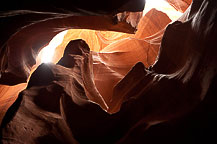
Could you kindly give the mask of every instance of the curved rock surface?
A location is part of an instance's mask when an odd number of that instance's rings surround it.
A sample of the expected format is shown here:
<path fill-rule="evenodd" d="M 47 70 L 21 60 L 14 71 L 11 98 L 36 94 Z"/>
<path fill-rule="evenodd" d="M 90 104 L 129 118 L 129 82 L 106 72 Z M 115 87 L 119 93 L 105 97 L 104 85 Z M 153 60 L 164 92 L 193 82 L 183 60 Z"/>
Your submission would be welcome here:
<path fill-rule="evenodd" d="M 121 21 L 118 18 L 117 12 L 134 11 L 141 11 L 144 7 L 144 3 L 140 0 L 134 1 L 130 0 L 126 1 L 121 0 L 120 2 L 115 3 L 106 0 L 104 4 L 97 0 L 91 1 L 91 3 L 84 1 L 67 1 L 47 2 L 42 4 L 42 1 L 36 1 L 28 2 L 22 1 L 15 6 L 9 7 L 10 3 L 6 2 L 2 9 L 3 12 L 0 13 L 1 29 L 0 28 L 1 34 L 0 36 L 2 39 L 0 43 L 0 69 L 1 73 L 0 80 L 1 84 L 13 85 L 21 83 L 26 81 L 30 73 L 31 67 L 36 63 L 35 59 L 41 48 L 47 45 L 50 40 L 57 34 L 60 32 L 71 28 L 76 29 L 80 28 L 83 29 L 106 30 L 110 30 L 130 33 L 134 33 L 136 26 L 133 18 L 127 18 L 131 15 L 123 14 Z M 113 5 L 108 9 L 100 10 L 104 7 L 109 5 Z M 87 10 L 91 5 L 93 9 Z"/>
<path fill-rule="evenodd" d="M 18 98 L 5 115 L 1 128 L 0 138 L 2 143 L 121 143 L 125 144 L 130 143 L 183 143 L 203 143 L 216 142 L 215 136 L 211 130 L 216 128 L 217 113 L 216 108 L 217 60 L 216 53 L 217 21 L 216 17 L 217 1 L 213 0 L 193 0 L 191 7 L 186 11 L 184 20 L 171 23 L 167 27 L 163 36 L 160 48 L 160 52 L 155 63 L 149 67 L 146 66 L 141 62 L 136 63 L 125 75 L 118 69 L 112 69 L 109 65 L 109 60 L 106 55 L 115 55 L 112 53 L 101 53 L 91 52 L 85 41 L 81 40 L 76 40 L 72 41 L 67 45 L 63 56 L 57 64 L 41 64 L 32 75 L 26 89 L 20 93 Z M 112 79 L 116 82 L 106 83 L 109 85 L 114 85 L 112 92 L 109 98 L 103 97 L 100 92 L 100 85 L 96 85 L 97 77 L 94 67 L 96 63 L 101 66 L 106 73 L 111 73 L 112 77 L 107 77 L 104 79 Z"/>

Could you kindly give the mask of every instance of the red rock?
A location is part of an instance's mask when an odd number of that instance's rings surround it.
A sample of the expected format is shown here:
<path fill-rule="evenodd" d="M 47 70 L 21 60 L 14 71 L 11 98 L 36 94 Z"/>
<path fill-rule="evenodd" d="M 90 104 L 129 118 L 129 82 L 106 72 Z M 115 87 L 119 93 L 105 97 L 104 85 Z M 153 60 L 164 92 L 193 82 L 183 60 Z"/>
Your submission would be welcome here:
<path fill-rule="evenodd" d="M 192 2 L 192 0 L 165 0 L 170 4 L 176 9 L 181 12 L 185 12 L 188 7 L 189 7 Z"/>
<path fill-rule="evenodd" d="M 115 47 L 105 47 L 102 53 L 91 52 L 87 44 L 82 40 L 71 41 L 67 46 L 64 54 L 58 64 L 41 64 L 32 75 L 26 89 L 20 93 L 18 98 L 8 111 L 1 126 L 1 130 L 0 139 L 2 143 L 16 143 L 20 142 L 29 143 L 134 143 L 193 143 L 208 142 L 208 139 L 215 143 L 216 140 L 212 130 L 216 128 L 216 109 L 217 95 L 216 86 L 217 82 L 216 75 L 217 72 L 216 43 L 217 32 L 216 27 L 216 15 L 217 1 L 211 0 L 198 0 L 193 2 L 186 14 L 182 22 L 177 21 L 168 25 L 164 33 L 160 47 L 160 52 L 155 62 L 148 69 L 144 62 L 139 62 L 134 65 L 133 60 L 137 58 L 132 54 L 123 56 L 125 51 L 122 48 L 119 52 L 115 52 Z M 104 76 L 109 88 L 102 85 L 103 77 Z M 120 57 L 125 58 L 122 64 L 120 60 L 116 63 L 113 62 Z M 97 68 L 101 68 L 102 75 L 97 72 Z M 114 44 L 118 47 L 122 42 Z M 106 93 L 101 94 L 104 88 Z M 128 60 L 127 56 L 133 59 Z M 159 37 L 156 35 L 151 38 Z M 108 48 L 111 53 L 107 52 Z M 130 39 L 126 42 L 130 43 Z M 113 90 L 109 91 L 113 86 Z"/>

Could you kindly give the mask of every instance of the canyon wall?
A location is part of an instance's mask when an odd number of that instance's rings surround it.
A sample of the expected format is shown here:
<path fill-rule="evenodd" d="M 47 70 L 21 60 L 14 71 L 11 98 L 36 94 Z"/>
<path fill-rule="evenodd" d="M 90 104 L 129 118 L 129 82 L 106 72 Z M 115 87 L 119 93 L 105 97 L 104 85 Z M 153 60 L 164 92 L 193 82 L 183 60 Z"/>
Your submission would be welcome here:
<path fill-rule="evenodd" d="M 163 26 L 170 21 L 166 16 L 167 22 L 156 29 L 159 33 L 149 35 L 147 30 L 144 34 L 144 28 L 141 28 L 145 19 L 150 18 L 152 23 L 159 18 L 153 19 L 147 15 L 141 19 L 140 24 L 134 38 L 126 38 L 122 41 L 108 45 L 101 45 L 100 52 L 91 51 L 89 46 L 85 41 L 80 39 L 71 41 L 67 44 L 62 58 L 55 64 L 42 64 L 33 72 L 25 89 L 21 92 L 16 100 L 7 112 L 1 125 L 1 129 L 0 138 L 2 143 L 121 143 L 125 144 L 130 143 L 195 143 L 209 143 L 209 141 L 216 142 L 214 133 L 211 131 L 217 127 L 216 122 L 216 92 L 216 84 L 217 60 L 216 55 L 217 21 L 216 17 L 217 1 L 213 0 L 193 0 L 192 4 L 184 14 L 184 16 L 181 20 L 170 23 L 164 30 Z M 9 59 L 10 53 L 12 49 L 6 48 L 8 54 L 4 53 L 1 80 L 2 84 L 13 85 L 26 81 L 35 60 L 31 61 L 26 60 L 30 57 L 21 56 L 23 64 L 17 66 L 17 73 L 9 64 L 16 66 L 15 61 Z M 131 23 L 125 21 L 114 24 L 114 19 L 109 16 L 96 16 L 92 17 L 88 16 L 79 16 L 75 18 L 81 21 L 74 27 L 102 30 L 110 30 L 133 33 L 137 27 Z M 60 23 L 65 25 L 65 22 L 51 21 L 38 23 L 37 27 L 34 31 L 41 27 L 53 25 Z M 83 18 L 90 20 L 96 18 L 95 25 L 89 25 L 83 22 Z M 155 52 L 141 54 L 149 48 L 150 50 L 157 49 Z M 128 50 L 140 47 L 142 48 L 137 51 L 129 53 Z M 148 56 L 152 57 L 151 61 L 141 59 Z M 147 40 L 158 43 L 153 47 Z M 130 1 L 121 7 L 126 10 Z M 41 47 L 41 45 L 36 48 L 36 56 Z M 165 15 L 160 12 L 152 10 L 159 15 Z M 151 35 L 151 37 L 141 40 L 143 37 Z M 72 17 L 68 18 L 74 20 L 69 26 L 76 20 Z M 124 17 L 130 15 L 122 13 Z M 12 46 L 16 44 L 9 41 Z M 103 23 L 100 26 L 96 22 Z M 36 41 L 36 36 L 32 38 Z M 21 41 L 21 46 L 25 46 Z M 97 72 L 100 68 L 101 72 Z"/>

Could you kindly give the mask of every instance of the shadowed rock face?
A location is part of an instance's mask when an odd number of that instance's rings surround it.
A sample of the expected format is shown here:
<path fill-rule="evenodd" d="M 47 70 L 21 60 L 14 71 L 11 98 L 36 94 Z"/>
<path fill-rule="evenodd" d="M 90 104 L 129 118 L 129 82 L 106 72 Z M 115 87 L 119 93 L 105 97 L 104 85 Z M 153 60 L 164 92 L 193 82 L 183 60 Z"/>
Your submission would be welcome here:
<path fill-rule="evenodd" d="M 100 86 L 95 85 L 94 78 L 95 78 L 93 61 L 97 61 L 100 56 L 90 51 L 88 45 L 82 40 L 75 40 L 70 42 L 66 47 L 64 55 L 60 61 L 56 64 L 41 64 L 32 75 L 26 89 L 20 93 L 18 98 L 10 108 L 5 116 L 1 126 L 1 142 L 4 143 L 111 143 L 151 143 L 197 143 L 202 142 L 207 143 L 208 138 L 216 143 L 211 130 L 216 128 L 216 84 L 217 60 L 216 53 L 217 21 L 216 17 L 217 1 L 213 0 L 195 0 L 185 15 L 188 16 L 181 22 L 172 22 L 165 30 L 162 40 L 159 54 L 156 63 L 147 69 L 143 63 L 139 62 L 133 66 L 125 76 L 111 89 L 112 92 L 110 101 L 105 101 L 105 99 L 98 90 Z M 114 77 L 110 77 L 111 79 L 119 77 L 117 69 L 113 69 Z M 104 59 L 106 65 L 109 60 Z"/>
<path fill-rule="evenodd" d="M 127 3 L 131 1 L 123 1 L 118 4 L 112 3 L 116 9 L 99 11 L 100 7 L 99 5 L 93 5 L 98 1 L 92 2 L 95 12 L 86 9 L 84 7 L 92 6 L 82 1 L 53 1 L 50 4 L 50 1 L 34 1 L 30 2 L 23 0 L 18 2 L 8 1 L 0 6 L 1 11 L 0 14 L 0 38 L 1 36 L 0 45 L 0 116 L 0 121 L 9 107 L 14 101 L 18 95 L 19 92 L 25 89 L 27 80 L 30 74 L 33 70 L 32 66 L 37 67 L 38 63 L 35 65 L 37 56 L 40 50 L 49 43 L 50 40 L 58 33 L 67 29 L 72 29 L 83 28 L 97 30 L 109 30 L 133 33 L 137 29 L 135 24 L 141 17 L 141 12 L 133 13 L 133 19 L 129 11 L 122 14 L 115 14 L 118 12 L 122 12 L 128 9 L 130 11 L 140 11 L 144 8 L 144 3 L 140 3 L 139 0 L 127 7 Z M 83 4 L 84 8 L 79 7 L 74 4 L 80 2 Z M 124 7 L 120 9 L 117 7 Z"/>
<path fill-rule="evenodd" d="M 41 64 L 32 75 L 27 87 L 19 96 L 15 103 L 9 109 L 2 124 L 2 143 L 9 141 L 12 143 L 22 142 L 31 143 L 49 143 L 53 142 L 64 143 L 76 143 L 76 141 L 80 143 L 113 143 L 117 141 L 138 121 L 137 117 L 130 118 L 133 113 L 129 111 L 128 107 L 117 113 L 111 115 L 105 111 L 108 109 L 102 98 L 94 86 L 92 72 L 92 63 L 90 63 L 91 57 L 88 46 L 83 40 L 76 40 L 70 42 L 66 48 L 63 58 L 59 61 L 57 65 L 51 64 Z M 72 64 L 67 64 L 68 60 L 70 60 Z M 28 121 L 31 119 L 30 124 Z"/>
<path fill-rule="evenodd" d="M 47 2 L 37 1 L 27 2 L 23 0 L 12 6 L 9 0 L 3 5 L 1 5 L 0 22 L 1 22 L 0 33 L 1 40 L 0 43 L 0 70 L 1 74 L 0 79 L 0 84 L 15 85 L 26 81 L 29 75 L 32 66 L 36 63 L 35 60 L 40 50 L 57 34 L 67 29 L 85 29 L 104 30 L 121 31 L 119 32 L 133 33 L 136 29 L 135 20 L 131 18 L 127 13 L 123 13 L 119 19 L 118 12 L 133 11 L 143 11 L 145 1 L 137 0 L 132 2 L 132 0 L 122 1 L 116 3 L 108 0 L 103 3 L 96 0 L 89 2 L 77 0 L 73 1 L 66 0 L 62 1 L 45 1 Z M 100 10 L 107 6 L 109 9 Z M 93 9 L 88 10 L 88 7 L 92 7 Z M 137 19 L 141 19 L 139 15 Z M 110 8 L 109 5 L 113 5 Z"/>

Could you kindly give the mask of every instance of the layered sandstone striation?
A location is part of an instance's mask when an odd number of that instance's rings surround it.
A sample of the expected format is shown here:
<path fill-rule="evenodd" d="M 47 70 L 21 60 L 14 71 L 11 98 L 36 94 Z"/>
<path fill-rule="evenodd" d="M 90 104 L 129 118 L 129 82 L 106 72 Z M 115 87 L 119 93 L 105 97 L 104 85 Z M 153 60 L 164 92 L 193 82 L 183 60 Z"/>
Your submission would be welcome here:
<path fill-rule="evenodd" d="M 26 88 L 21 92 L 16 100 L 7 112 L 1 125 L 0 139 L 2 143 L 120 143 L 124 144 L 139 143 L 193 143 L 208 142 L 208 139 L 215 143 L 216 141 L 211 130 L 216 128 L 216 103 L 217 63 L 216 53 L 217 21 L 216 17 L 217 1 L 213 0 L 194 0 L 189 8 L 185 13 L 181 20 L 170 23 L 164 30 L 164 28 L 170 21 L 166 15 L 154 9 L 151 11 L 158 16 L 152 17 L 148 13 L 143 17 L 138 26 L 138 30 L 135 35 L 129 34 L 123 34 L 111 39 L 106 38 L 106 33 L 94 32 L 89 35 L 101 44 L 96 51 L 90 51 L 94 49 L 94 42 L 90 46 L 83 40 L 79 39 L 68 42 L 63 42 L 65 49 L 61 59 L 55 64 L 51 63 L 45 64 L 41 64 L 32 74 Z M 131 32 L 135 30 L 134 23 L 138 19 L 133 16 L 131 23 L 126 21 L 117 27 L 112 27 L 113 25 L 108 21 L 102 20 L 102 23 L 107 21 L 110 25 L 104 25 L 100 28 L 96 25 L 90 29 L 104 29 L 127 32 Z M 9 84 L 19 83 L 20 78 L 15 76 L 15 72 L 12 70 L 10 75 L 5 74 L 8 70 L 2 68 L 2 82 Z M 24 69 L 27 74 L 22 73 L 22 80 L 26 79 L 32 65 Z M 19 91 L 14 91 L 7 95 L 16 95 Z M 121 8 L 125 8 L 130 4 L 130 1 Z M 127 13 L 124 13 L 120 16 L 131 16 Z M 149 27 L 153 27 L 153 31 L 149 31 Z M 23 65 L 17 68 L 19 73 L 19 68 L 23 69 Z M 10 83 L 12 77 L 16 80 Z M 24 56 L 21 58 L 29 58 Z"/>

